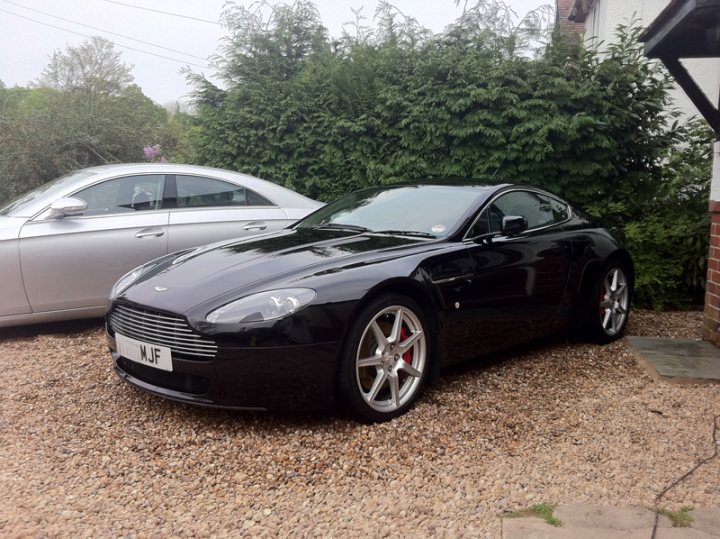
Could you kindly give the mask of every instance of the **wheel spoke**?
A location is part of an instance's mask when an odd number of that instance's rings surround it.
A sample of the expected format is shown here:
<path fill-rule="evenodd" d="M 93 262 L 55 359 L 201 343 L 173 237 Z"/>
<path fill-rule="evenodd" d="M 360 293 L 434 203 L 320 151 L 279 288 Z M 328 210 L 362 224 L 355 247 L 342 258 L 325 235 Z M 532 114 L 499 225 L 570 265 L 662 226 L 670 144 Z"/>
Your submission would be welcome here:
<path fill-rule="evenodd" d="M 610 299 L 606 299 L 600 303 L 600 309 L 604 311 L 605 310 L 612 308 L 614 304 L 614 302 Z"/>
<path fill-rule="evenodd" d="M 402 351 L 409 350 L 423 335 L 423 331 L 416 331 L 409 337 L 398 345 Z"/>
<path fill-rule="evenodd" d="M 377 323 L 377 320 L 375 320 L 371 323 L 370 327 L 377 342 L 379 349 L 385 349 L 388 345 L 388 340 L 380 327 Z"/>
<path fill-rule="evenodd" d="M 420 377 L 422 373 L 417 369 L 405 361 L 401 359 L 396 364 L 395 369 L 403 371 L 413 377 Z"/>
<path fill-rule="evenodd" d="M 623 314 L 616 311 L 616 313 L 613 317 L 613 331 L 617 331 L 617 328 L 619 328 L 621 322 L 624 315 Z"/>
<path fill-rule="evenodd" d="M 606 297 L 611 297 L 612 293 L 612 275 L 608 274 L 605 279 L 604 284 L 604 289 Z"/>
<path fill-rule="evenodd" d="M 615 270 L 612 273 L 612 278 L 611 291 L 615 292 L 617 289 L 618 283 L 619 271 Z"/>
<path fill-rule="evenodd" d="M 618 288 L 615 292 L 615 297 L 619 298 L 623 293 L 625 290 L 626 286 L 625 284 L 621 282 L 618 286 Z"/>
<path fill-rule="evenodd" d="M 380 369 L 382 370 L 378 370 L 376 377 L 373 383 L 372 387 L 368 393 L 364 393 L 363 395 L 365 399 L 368 403 L 372 403 L 377 397 L 379 393 L 386 381 L 388 377 L 384 369 Z"/>
<path fill-rule="evenodd" d="M 400 395 L 399 378 L 396 373 L 391 373 L 388 377 L 389 386 L 390 386 L 392 406 L 397 409 L 400 405 Z"/>
<path fill-rule="evenodd" d="M 382 354 L 377 354 L 369 358 L 358 359 L 357 364 L 358 368 L 372 367 L 374 366 L 376 367 L 382 364 Z"/>
<path fill-rule="evenodd" d="M 403 319 L 404 314 L 401 308 L 394 313 L 395 316 L 393 326 L 390 335 L 387 339 L 389 343 L 398 343 L 400 339 L 402 329 Z"/>
<path fill-rule="evenodd" d="M 608 330 L 610 329 L 609 326 L 608 328 L 612 313 L 610 309 L 606 309 L 605 312 L 604 318 L 602 324 L 603 327 Z"/>

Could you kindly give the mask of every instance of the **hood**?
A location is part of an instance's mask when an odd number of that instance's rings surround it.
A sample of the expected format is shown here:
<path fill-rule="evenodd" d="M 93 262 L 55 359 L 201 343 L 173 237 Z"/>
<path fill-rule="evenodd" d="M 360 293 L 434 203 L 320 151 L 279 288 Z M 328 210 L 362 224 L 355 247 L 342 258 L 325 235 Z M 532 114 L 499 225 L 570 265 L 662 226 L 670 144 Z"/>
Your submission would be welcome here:
<path fill-rule="evenodd" d="M 18 239 L 21 227 L 28 220 L 23 217 L 16 217 L 0 216 L 0 241 L 5 240 L 14 240 Z"/>
<path fill-rule="evenodd" d="M 161 310 L 183 313 L 215 298 L 223 297 L 232 292 L 237 297 L 273 288 L 298 286 L 297 281 L 309 275 L 320 274 L 329 270 L 337 272 L 348 266 L 377 259 L 401 257 L 404 250 L 411 255 L 419 245 L 426 250 L 428 242 L 419 238 L 384 235 L 351 233 L 344 231 L 298 229 L 282 231 L 250 240 L 225 243 L 180 256 L 174 264 L 167 262 L 130 287 L 119 297 L 136 303 Z"/>

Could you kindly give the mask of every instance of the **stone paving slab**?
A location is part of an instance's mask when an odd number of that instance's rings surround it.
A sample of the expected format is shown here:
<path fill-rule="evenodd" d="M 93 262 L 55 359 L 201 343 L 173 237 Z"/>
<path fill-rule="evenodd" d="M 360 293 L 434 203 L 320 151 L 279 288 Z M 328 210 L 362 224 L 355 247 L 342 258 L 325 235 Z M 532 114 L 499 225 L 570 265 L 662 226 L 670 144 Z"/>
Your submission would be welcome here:
<path fill-rule="evenodd" d="M 700 508 L 692 510 L 693 520 L 692 527 L 710 534 L 714 537 L 720 537 L 720 510 L 716 509 Z"/>
<path fill-rule="evenodd" d="M 516 518 L 504 518 L 502 522 L 502 539 L 651 539 L 655 516 L 653 511 L 642 507 L 613 507 L 582 504 L 570 504 L 557 507 L 553 514 L 562 521 L 562 525 L 558 527 L 551 526 L 539 517 L 531 516 Z M 693 521 L 691 528 L 675 528 L 667 517 L 660 516 L 656 539 L 720 539 L 720 509 L 697 509 L 692 511 Z"/>
<path fill-rule="evenodd" d="M 675 339 L 627 336 L 626 341 L 642 366 L 656 379 L 680 384 L 720 383 L 720 348 L 706 341 L 683 339 Z"/>

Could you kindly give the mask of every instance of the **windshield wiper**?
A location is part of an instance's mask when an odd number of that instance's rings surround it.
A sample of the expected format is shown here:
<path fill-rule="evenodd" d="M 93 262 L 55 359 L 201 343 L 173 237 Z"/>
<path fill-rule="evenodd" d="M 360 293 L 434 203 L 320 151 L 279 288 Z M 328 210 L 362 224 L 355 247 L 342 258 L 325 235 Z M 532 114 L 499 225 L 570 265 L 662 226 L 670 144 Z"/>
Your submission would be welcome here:
<path fill-rule="evenodd" d="M 435 239 L 438 237 L 434 235 L 429 233 L 419 231 L 401 230 L 382 230 L 380 231 L 376 231 L 373 233 L 382 234 L 418 237 L 422 238 Z"/>
<path fill-rule="evenodd" d="M 356 225 L 349 224 L 335 223 L 325 223 L 313 227 L 313 230 L 326 229 L 348 230 L 350 231 L 363 233 L 364 232 L 369 232 L 370 230 L 368 228 Z"/>

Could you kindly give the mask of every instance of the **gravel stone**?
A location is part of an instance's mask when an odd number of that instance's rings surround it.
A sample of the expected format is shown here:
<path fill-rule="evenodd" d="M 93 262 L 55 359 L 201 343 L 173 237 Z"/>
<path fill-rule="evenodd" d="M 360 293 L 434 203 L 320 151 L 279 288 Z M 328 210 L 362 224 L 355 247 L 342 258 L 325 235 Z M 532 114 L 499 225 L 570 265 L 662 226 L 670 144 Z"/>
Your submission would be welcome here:
<path fill-rule="evenodd" d="M 252 535 L 257 537 L 382 536 L 498 537 L 502 514 L 540 502 L 652 506 L 657 493 L 712 452 L 712 417 L 720 413 L 720 386 L 679 386 L 655 382 L 640 368 L 622 340 L 604 347 L 560 337 L 448 370 L 407 415 L 382 425 L 360 425 L 328 413 L 300 414 L 248 413 L 196 408 L 147 395 L 126 385 L 114 374 L 101 325 L 84 323 L 0 331 L 0 530 L 4 537 L 207 537 Z M 700 338 L 702 313 L 634 311 L 627 332 L 634 335 Z M 665 495 L 664 507 L 720 507 L 720 463 L 716 459 Z"/>

